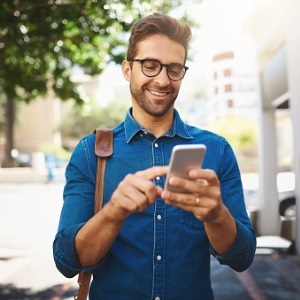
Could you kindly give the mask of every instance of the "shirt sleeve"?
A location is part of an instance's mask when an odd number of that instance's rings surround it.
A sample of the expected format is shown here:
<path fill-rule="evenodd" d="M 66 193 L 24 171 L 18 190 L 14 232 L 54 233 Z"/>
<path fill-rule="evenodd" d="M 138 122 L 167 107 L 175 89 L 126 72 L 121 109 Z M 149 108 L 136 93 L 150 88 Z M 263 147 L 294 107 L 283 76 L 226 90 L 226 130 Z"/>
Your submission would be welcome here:
<path fill-rule="evenodd" d="M 81 271 L 83 270 L 80 264 L 75 247 L 75 238 L 77 233 L 86 222 L 93 216 L 94 212 L 95 175 L 96 169 L 96 157 L 92 151 L 94 150 L 92 146 L 94 142 L 92 138 L 84 138 L 79 143 L 74 150 L 69 163 L 66 169 L 66 183 L 63 196 L 64 200 L 59 222 L 58 230 L 53 243 L 53 252 L 55 264 L 60 272 L 65 276 L 69 278 L 73 277 Z M 90 268 L 85 268 L 86 272 L 97 266 L 93 266 Z"/>
<path fill-rule="evenodd" d="M 239 168 L 233 150 L 226 140 L 224 140 L 223 149 L 221 157 L 220 169 L 218 176 L 221 183 L 221 188 L 222 200 L 235 220 L 237 229 L 237 235 L 234 242 L 226 254 L 220 255 L 217 253 L 210 246 L 210 251 L 213 256 L 217 258 L 220 263 L 227 265 L 236 271 L 240 272 L 246 270 L 251 264 L 254 258 L 256 247 L 256 237 L 247 212 L 244 200 L 242 183 Z"/>
<path fill-rule="evenodd" d="M 230 248 L 225 254 L 221 255 L 216 252 L 211 246 L 210 251 L 213 256 L 221 263 L 219 264 L 227 265 L 236 271 L 241 272 L 246 270 L 251 264 L 253 260 L 255 252 L 256 246 L 256 240 L 254 232 L 250 229 L 247 228 L 236 219 L 237 231 L 237 235 L 235 240 L 233 244 Z"/>

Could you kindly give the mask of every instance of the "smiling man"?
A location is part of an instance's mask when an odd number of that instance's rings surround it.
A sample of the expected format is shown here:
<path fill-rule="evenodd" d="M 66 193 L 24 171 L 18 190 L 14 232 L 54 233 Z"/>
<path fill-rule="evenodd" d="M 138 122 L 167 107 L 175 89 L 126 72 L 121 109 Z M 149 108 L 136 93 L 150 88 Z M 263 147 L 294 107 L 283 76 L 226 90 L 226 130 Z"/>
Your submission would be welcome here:
<path fill-rule="evenodd" d="M 97 161 L 94 151 L 95 135 L 90 135 L 83 138 L 74 150 L 66 171 L 66 185 L 64 191 L 64 203 L 54 244 L 54 258 L 58 269 L 67 277 L 74 276 L 83 270 L 94 273 L 89 295 L 90 299 L 123 299 L 171 299 L 213 299 L 210 277 L 210 255 L 237 271 L 242 271 L 249 267 L 254 257 L 256 241 L 245 207 L 239 169 L 232 149 L 225 139 L 213 133 L 184 124 L 174 106 L 182 81 L 188 69 L 185 65 L 191 33 L 190 27 L 166 15 L 155 13 L 136 22 L 132 28 L 126 60 L 122 64 L 123 75 L 130 85 L 132 104 L 124 121 L 114 128 L 114 154 L 107 160 L 104 187 L 104 207 L 97 214 L 93 215 L 96 168 Z M 185 190 L 183 194 L 163 189 L 173 146 L 180 144 L 205 144 L 208 150 L 203 163 L 203 169 L 197 168 L 190 170 L 188 179 L 171 177 L 169 183 Z"/>

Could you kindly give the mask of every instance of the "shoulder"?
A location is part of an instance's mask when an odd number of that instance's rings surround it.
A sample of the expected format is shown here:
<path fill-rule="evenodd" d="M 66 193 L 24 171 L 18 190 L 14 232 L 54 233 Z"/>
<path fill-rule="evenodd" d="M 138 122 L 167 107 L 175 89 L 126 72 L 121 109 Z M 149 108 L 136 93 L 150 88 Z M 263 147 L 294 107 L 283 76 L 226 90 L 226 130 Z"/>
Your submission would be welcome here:
<path fill-rule="evenodd" d="M 196 140 L 203 140 L 206 142 L 211 143 L 215 143 L 228 144 L 228 141 L 222 136 L 216 133 L 209 130 L 189 125 L 187 125 L 187 128 L 192 137 Z"/>
<path fill-rule="evenodd" d="M 192 143 L 197 144 L 205 144 L 207 148 L 206 156 L 211 158 L 211 162 L 217 163 L 217 162 L 221 163 L 227 161 L 231 162 L 235 161 L 235 154 L 233 149 L 229 142 L 222 136 L 218 134 L 208 130 L 199 128 L 192 126 L 188 126 L 189 131 L 193 138 Z"/>

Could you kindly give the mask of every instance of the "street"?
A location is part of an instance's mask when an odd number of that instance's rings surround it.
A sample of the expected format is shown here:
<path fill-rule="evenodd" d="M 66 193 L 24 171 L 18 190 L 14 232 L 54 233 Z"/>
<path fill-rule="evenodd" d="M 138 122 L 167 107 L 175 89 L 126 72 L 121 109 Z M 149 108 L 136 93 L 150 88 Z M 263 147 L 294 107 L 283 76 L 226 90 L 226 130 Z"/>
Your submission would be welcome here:
<path fill-rule="evenodd" d="M 62 201 L 63 182 L 47 184 L 39 183 L 7 184 L 0 183 L 0 300 L 25 300 L 29 299 L 40 300 L 48 300 L 73 299 L 77 289 L 77 278 L 69 279 L 65 278 L 56 270 L 52 255 L 52 243 L 57 227 Z M 232 271 L 229 267 L 219 265 L 215 258 L 211 260 L 212 265 L 211 269 L 212 285 L 215 295 L 215 300 L 278 300 L 299 299 L 300 291 L 300 256 L 285 253 L 269 252 L 269 254 L 256 254 L 253 264 L 247 271 L 240 273 Z"/>
<path fill-rule="evenodd" d="M 65 299 L 74 295 L 76 286 L 76 278 L 72 279 L 65 278 L 56 270 L 52 255 L 52 242 L 57 228 L 59 215 L 62 203 L 62 196 L 63 184 L 59 183 L 52 183 L 50 184 L 0 184 L 0 299 L 23 299 Z"/>

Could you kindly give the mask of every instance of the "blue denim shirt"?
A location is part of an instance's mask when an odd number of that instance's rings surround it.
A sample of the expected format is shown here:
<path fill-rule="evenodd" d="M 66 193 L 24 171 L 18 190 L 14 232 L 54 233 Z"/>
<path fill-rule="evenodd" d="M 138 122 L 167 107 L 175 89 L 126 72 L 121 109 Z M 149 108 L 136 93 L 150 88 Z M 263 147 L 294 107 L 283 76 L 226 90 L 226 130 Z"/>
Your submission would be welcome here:
<path fill-rule="evenodd" d="M 244 202 L 239 169 L 232 149 L 225 139 L 211 132 L 187 125 L 181 120 L 177 111 L 175 111 L 173 125 L 166 134 L 158 138 L 146 131 L 133 119 L 129 110 L 124 122 L 114 128 L 114 154 L 107 160 L 105 179 L 104 204 L 108 201 L 120 181 L 129 173 L 155 166 L 168 165 L 172 149 L 176 144 L 190 144 L 203 143 L 208 147 L 202 168 L 212 168 L 217 174 L 221 183 L 222 199 L 235 219 L 237 227 L 237 236 L 235 242 L 225 255 L 219 256 L 210 246 L 203 224 L 192 213 L 168 205 L 160 198 L 144 212 L 131 215 L 125 222 L 118 236 L 106 257 L 96 265 L 84 269 L 94 274 L 90 290 L 90 299 L 121 300 L 164 299 L 168 300 L 197 299 L 213 299 L 210 278 L 210 254 L 214 255 L 220 262 L 238 271 L 243 271 L 251 264 L 255 253 L 256 239 L 247 214 Z M 67 277 L 72 277 L 82 270 L 74 245 L 76 233 L 93 215 L 96 168 L 96 157 L 94 153 L 95 136 L 91 134 L 81 140 L 75 149 L 66 170 L 66 185 L 64 191 L 64 201 L 58 231 L 53 245 L 55 262 L 61 273 Z M 155 178 L 155 184 L 164 187 L 165 176 Z"/>

